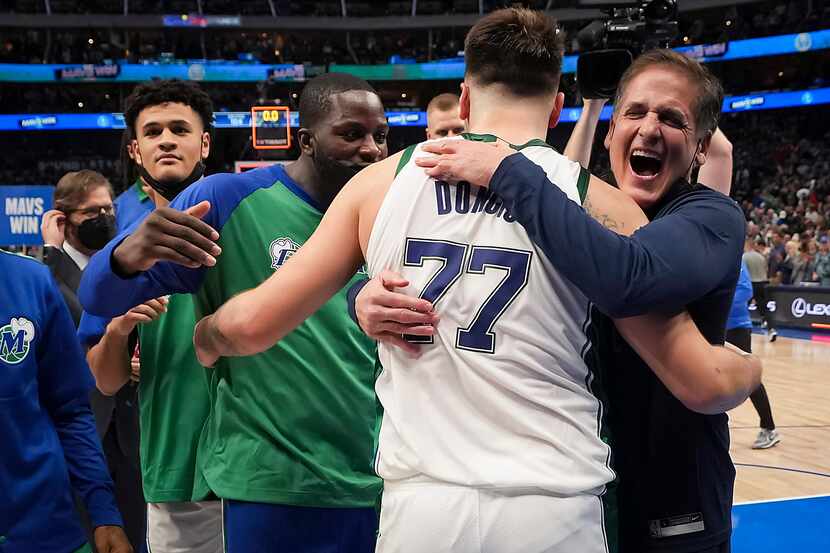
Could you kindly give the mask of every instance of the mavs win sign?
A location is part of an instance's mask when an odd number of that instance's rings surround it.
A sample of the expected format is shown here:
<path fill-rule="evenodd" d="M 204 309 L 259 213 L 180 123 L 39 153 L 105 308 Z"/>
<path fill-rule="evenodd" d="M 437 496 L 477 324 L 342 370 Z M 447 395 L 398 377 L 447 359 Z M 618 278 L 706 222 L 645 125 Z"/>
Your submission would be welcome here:
<path fill-rule="evenodd" d="M 51 209 L 53 186 L 0 186 L 0 246 L 41 245 L 42 241 L 40 226 L 43 213 Z"/>
<path fill-rule="evenodd" d="M 18 364 L 24 360 L 29 353 L 31 342 L 33 341 L 35 333 L 35 328 L 33 323 L 24 317 L 12 318 L 9 323 L 0 327 L 0 361 L 10 365 Z"/>

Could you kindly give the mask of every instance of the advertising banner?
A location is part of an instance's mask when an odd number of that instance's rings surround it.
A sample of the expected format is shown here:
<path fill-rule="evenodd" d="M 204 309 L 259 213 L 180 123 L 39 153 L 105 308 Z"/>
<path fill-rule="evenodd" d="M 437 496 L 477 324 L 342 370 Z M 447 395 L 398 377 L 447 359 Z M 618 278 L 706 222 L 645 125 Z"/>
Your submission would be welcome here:
<path fill-rule="evenodd" d="M 39 245 L 43 243 L 40 230 L 41 219 L 44 212 L 52 208 L 53 186 L 38 186 L 0 185 L 0 241 L 0 246 Z"/>

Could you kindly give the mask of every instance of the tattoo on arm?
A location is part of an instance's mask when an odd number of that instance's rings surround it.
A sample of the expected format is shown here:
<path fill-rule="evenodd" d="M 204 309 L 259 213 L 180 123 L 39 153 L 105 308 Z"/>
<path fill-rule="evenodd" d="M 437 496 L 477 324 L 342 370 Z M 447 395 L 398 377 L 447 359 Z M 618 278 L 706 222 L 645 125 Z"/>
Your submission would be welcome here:
<path fill-rule="evenodd" d="M 606 213 L 598 211 L 590 202 L 589 198 L 586 197 L 582 205 L 586 212 L 593 218 L 608 229 L 618 233 L 622 233 L 625 227 L 624 222 L 618 222 Z"/>

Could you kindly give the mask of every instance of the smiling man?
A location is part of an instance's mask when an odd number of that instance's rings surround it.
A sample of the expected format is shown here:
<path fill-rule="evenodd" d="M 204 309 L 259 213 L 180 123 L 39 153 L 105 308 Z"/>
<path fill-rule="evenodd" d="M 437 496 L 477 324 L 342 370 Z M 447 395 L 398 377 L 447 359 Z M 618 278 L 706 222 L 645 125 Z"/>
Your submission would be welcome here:
<path fill-rule="evenodd" d="M 374 508 L 382 487 L 372 468 L 375 404 L 373 388 L 376 351 L 375 346 L 346 315 L 345 289 L 280 344 L 255 357 L 222 360 L 209 374 L 212 405 L 198 446 L 196 495 L 210 490 L 222 499 L 225 546 L 228 553 L 271 550 L 358 553 L 373 551 L 377 521 Z M 158 207 L 141 225 L 110 243 L 91 263 L 79 294 L 84 307 L 93 314 L 114 317 L 151 298 L 176 293 L 193 293 L 197 313 L 210 313 L 236 294 L 258 285 L 276 271 L 314 231 L 336 194 L 357 171 L 387 156 L 387 124 L 381 100 L 368 83 L 350 75 L 330 73 L 307 82 L 300 99 L 299 160 L 286 166 L 276 165 L 236 175 L 218 174 L 201 180 L 178 195 L 169 207 Z M 189 171 L 174 155 L 185 150 L 164 148 L 158 138 L 152 147 L 140 148 L 138 163 L 152 163 L 162 173 L 181 176 Z M 155 131 L 152 125 L 145 130 L 153 137 Z"/>

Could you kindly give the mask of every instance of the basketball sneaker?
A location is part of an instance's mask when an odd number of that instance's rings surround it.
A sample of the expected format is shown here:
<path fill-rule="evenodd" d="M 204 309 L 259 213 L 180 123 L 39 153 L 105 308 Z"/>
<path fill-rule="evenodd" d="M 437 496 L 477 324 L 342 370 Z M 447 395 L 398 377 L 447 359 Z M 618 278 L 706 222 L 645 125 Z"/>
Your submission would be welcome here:
<path fill-rule="evenodd" d="M 773 430 L 761 429 L 755 441 L 752 445 L 752 449 L 765 449 L 773 447 L 781 441 L 777 430 Z"/>
<path fill-rule="evenodd" d="M 767 334 L 767 338 L 769 342 L 775 342 L 777 338 L 778 334 L 776 330 L 774 329 L 770 329 Z"/>

